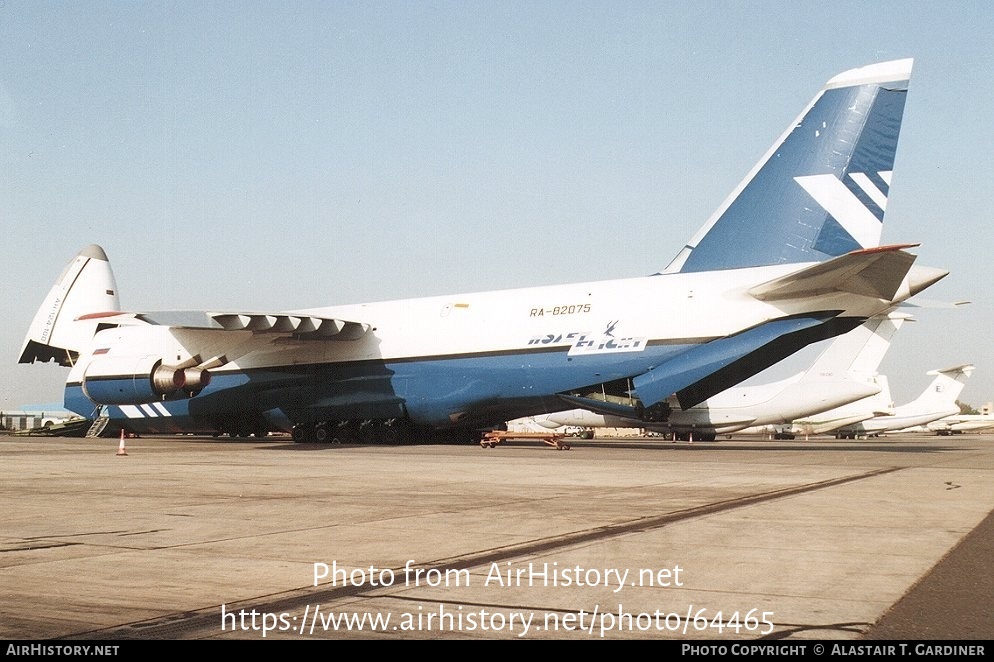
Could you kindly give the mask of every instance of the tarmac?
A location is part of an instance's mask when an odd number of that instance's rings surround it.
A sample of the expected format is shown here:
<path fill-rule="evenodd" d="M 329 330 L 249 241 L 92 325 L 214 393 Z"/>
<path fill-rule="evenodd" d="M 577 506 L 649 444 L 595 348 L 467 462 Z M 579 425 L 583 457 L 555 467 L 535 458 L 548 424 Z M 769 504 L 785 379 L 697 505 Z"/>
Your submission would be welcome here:
<path fill-rule="evenodd" d="M 778 441 L 746 438 L 692 443 L 645 439 L 576 440 L 564 451 L 533 441 L 506 441 L 495 448 L 424 443 L 409 446 L 298 444 L 282 438 L 230 440 L 181 436 L 125 439 L 0 437 L 0 636 L 6 640 L 418 640 L 447 639 L 602 640 L 647 639 L 692 642 L 755 642 L 988 640 L 994 638 L 992 550 L 994 543 L 994 434 L 967 434 L 948 437 L 914 434 L 863 440 L 819 438 Z"/>

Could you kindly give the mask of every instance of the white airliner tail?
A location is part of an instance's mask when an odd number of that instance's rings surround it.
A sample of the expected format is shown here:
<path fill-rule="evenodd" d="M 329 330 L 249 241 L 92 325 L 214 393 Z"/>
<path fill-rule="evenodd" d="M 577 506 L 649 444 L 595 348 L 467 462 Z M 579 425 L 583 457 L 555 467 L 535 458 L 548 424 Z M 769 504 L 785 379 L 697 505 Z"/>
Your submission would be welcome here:
<path fill-rule="evenodd" d="M 928 371 L 928 375 L 934 376 L 933 380 L 925 390 L 912 402 L 897 407 L 896 414 L 901 415 L 912 415 L 916 413 L 928 414 L 933 413 L 948 412 L 942 415 L 958 412 L 959 408 L 956 402 L 974 369 L 973 364 L 962 364 L 944 369 Z"/>
<path fill-rule="evenodd" d="M 866 382 L 876 375 L 879 367 L 891 344 L 894 335 L 903 323 L 912 319 L 911 315 L 896 311 L 880 316 L 874 317 L 852 331 L 836 338 L 818 357 L 813 365 L 806 371 L 803 379 L 808 381 L 822 378 L 827 375 L 847 375 L 856 380 Z"/>

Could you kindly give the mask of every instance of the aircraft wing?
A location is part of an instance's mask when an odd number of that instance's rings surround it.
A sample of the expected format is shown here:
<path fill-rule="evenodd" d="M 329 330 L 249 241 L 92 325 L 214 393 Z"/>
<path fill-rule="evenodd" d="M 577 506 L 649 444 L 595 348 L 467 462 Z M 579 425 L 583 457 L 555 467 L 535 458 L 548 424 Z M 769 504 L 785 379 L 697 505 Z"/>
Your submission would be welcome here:
<path fill-rule="evenodd" d="M 197 311 L 164 311 L 149 313 L 100 313 L 83 317 L 90 319 L 100 318 L 102 322 L 129 324 L 138 321 L 153 325 L 187 329 L 225 331 L 249 331 L 255 334 L 276 334 L 291 335 L 300 339 L 316 339 L 346 341 L 359 339 L 369 331 L 370 325 L 363 323 L 299 313 L 277 312 L 219 312 Z"/>
<path fill-rule="evenodd" d="M 918 244 L 901 244 L 856 250 L 751 288 L 748 293 L 759 300 L 772 301 L 837 292 L 841 292 L 883 299 L 892 299 L 917 256 L 902 251 Z"/>
<path fill-rule="evenodd" d="M 210 318 L 226 330 L 247 330 L 260 333 L 290 333 L 301 338 L 316 338 L 338 340 L 355 340 L 363 336 L 370 329 L 370 325 L 363 323 L 309 315 L 294 315 L 283 313 L 272 314 L 268 313 L 209 313 Z"/>

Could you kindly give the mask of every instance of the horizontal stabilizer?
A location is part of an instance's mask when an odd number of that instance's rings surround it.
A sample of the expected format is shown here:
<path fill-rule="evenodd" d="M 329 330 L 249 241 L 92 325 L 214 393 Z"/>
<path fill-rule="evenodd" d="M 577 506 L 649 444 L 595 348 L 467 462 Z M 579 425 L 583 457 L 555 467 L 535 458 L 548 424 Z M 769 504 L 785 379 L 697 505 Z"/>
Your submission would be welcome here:
<path fill-rule="evenodd" d="M 917 256 L 901 250 L 915 244 L 906 244 L 866 249 L 854 251 L 751 288 L 748 293 L 760 300 L 769 301 L 815 296 L 836 292 L 887 300 L 893 299 Z"/>
<path fill-rule="evenodd" d="M 975 368 L 973 364 L 966 363 L 968 364 L 962 364 L 939 370 L 932 370 L 926 373 L 927 375 L 932 376 L 944 374 L 954 377 L 957 375 L 962 374 L 966 376 L 970 376 Z"/>
<path fill-rule="evenodd" d="M 901 306 L 911 308 L 949 309 L 954 309 L 972 303 L 969 301 L 963 300 L 950 302 L 931 299 L 915 299 L 902 302 Z"/>

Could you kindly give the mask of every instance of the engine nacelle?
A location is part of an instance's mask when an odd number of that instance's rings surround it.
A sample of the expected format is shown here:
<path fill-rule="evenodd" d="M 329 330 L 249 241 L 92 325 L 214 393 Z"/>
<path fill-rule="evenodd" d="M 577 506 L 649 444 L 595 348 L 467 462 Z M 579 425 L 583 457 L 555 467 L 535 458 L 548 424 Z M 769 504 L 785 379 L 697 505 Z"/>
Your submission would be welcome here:
<path fill-rule="evenodd" d="M 210 382 L 209 372 L 199 368 L 181 368 L 164 365 L 161 359 L 151 356 L 141 357 L 102 357 L 94 359 L 87 365 L 82 381 L 82 391 L 94 403 L 105 405 L 143 404 L 168 399 L 192 397 Z"/>
<path fill-rule="evenodd" d="M 195 368 L 186 368 L 182 370 L 183 382 L 181 389 L 187 392 L 194 394 L 198 392 L 208 385 L 210 381 L 210 374 L 206 369 L 193 367 Z"/>

